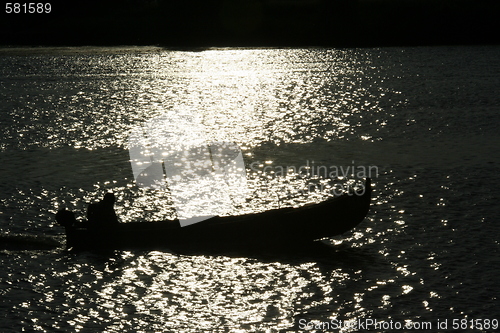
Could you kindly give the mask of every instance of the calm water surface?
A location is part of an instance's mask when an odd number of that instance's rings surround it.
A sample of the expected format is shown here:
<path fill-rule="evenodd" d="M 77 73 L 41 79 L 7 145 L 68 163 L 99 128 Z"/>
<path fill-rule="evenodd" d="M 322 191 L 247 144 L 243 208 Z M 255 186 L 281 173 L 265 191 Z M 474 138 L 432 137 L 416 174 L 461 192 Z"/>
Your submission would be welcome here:
<path fill-rule="evenodd" d="M 495 331 L 491 328 L 470 329 L 470 319 L 500 320 L 498 276 L 500 272 L 498 206 L 500 93 L 500 47 L 487 47 L 458 47 L 358 49 L 230 49 L 187 52 L 148 48 L 79 48 L 0 51 L 0 308 L 0 332 L 241 332 L 314 331 L 309 323 L 324 324 L 332 320 L 431 323 L 428 331 L 441 332 L 436 323 L 448 320 L 449 331 L 454 320 L 467 319 L 468 327 L 459 331 Z M 118 196 L 117 211 L 122 222 L 166 219 L 175 216 L 167 193 L 136 188 L 129 161 L 127 137 L 131 129 L 157 116 L 189 110 L 200 118 L 207 138 L 214 141 L 230 140 L 238 143 L 244 152 L 250 192 L 247 202 L 233 211 L 237 214 L 320 201 L 331 195 L 332 180 L 290 172 L 286 177 L 270 172 L 280 166 L 376 166 L 375 187 L 370 215 L 355 231 L 324 241 L 332 245 L 325 250 L 255 256 L 184 256 L 169 252 L 65 253 L 63 231 L 54 222 L 54 212 L 65 206 L 83 217 L 87 204 L 111 190 Z M 357 327 L 322 327 L 319 331 L 354 332 L 367 330 Z M 386 332 L 392 329 L 371 327 L 371 331 Z"/>

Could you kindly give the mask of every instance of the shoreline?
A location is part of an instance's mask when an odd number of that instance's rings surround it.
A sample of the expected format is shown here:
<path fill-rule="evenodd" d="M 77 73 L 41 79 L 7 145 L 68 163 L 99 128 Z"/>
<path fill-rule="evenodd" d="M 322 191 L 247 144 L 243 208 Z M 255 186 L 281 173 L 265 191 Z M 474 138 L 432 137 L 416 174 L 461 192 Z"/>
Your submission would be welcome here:
<path fill-rule="evenodd" d="M 364 49 L 391 48 L 414 48 L 429 47 L 442 48 L 465 47 L 491 47 L 500 46 L 500 44 L 486 44 L 465 44 L 421 45 L 405 45 L 383 46 L 354 46 L 350 47 L 342 46 L 220 46 L 198 47 L 179 47 L 171 46 L 149 45 L 86 45 L 64 46 L 36 45 L 25 46 L 15 45 L 0 45 L 0 55 L 32 55 L 55 54 L 66 55 L 89 54 L 96 53 L 103 54 L 115 54 L 119 53 L 126 54 L 138 54 L 167 51 L 192 52 L 198 52 L 214 50 L 249 50 L 282 49 Z"/>

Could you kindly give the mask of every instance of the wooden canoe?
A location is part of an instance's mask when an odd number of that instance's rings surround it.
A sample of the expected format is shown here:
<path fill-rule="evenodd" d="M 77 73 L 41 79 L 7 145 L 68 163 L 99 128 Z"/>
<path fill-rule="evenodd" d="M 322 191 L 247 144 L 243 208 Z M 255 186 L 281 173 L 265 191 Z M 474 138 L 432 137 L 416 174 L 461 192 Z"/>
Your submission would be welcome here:
<path fill-rule="evenodd" d="M 66 227 L 67 248 L 77 250 L 88 250 L 103 249 L 122 250 L 143 249 L 147 250 L 166 249 L 180 253 L 205 252 L 210 253 L 225 252 L 233 250 L 256 250 L 277 247 L 295 246 L 302 243 L 342 234 L 354 228 L 364 219 L 368 212 L 371 199 L 371 181 L 367 178 L 363 193 L 350 193 L 315 204 L 311 204 L 296 208 L 286 208 L 270 210 L 260 213 L 232 216 L 214 217 L 192 225 L 181 227 L 178 220 L 172 220 L 157 222 L 142 222 L 122 223 L 95 228 Z"/>

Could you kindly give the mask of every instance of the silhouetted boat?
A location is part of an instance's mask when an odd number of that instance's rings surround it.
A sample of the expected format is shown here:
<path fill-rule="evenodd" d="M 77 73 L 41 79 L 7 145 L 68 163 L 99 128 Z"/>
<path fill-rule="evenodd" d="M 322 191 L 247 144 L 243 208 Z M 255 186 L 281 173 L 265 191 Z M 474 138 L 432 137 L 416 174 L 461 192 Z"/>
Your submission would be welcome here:
<path fill-rule="evenodd" d="M 130 250 L 135 249 L 167 249 L 180 253 L 204 252 L 208 253 L 246 250 L 255 251 L 271 248 L 293 246 L 332 236 L 339 235 L 356 227 L 365 217 L 369 209 L 371 197 L 371 180 L 367 179 L 363 193 L 350 193 L 315 204 L 310 204 L 297 208 L 285 208 L 271 210 L 259 213 L 236 216 L 213 217 L 202 222 L 180 228 L 179 220 L 173 220 L 158 222 L 143 222 L 121 223 L 112 226 L 93 228 L 66 227 L 67 247 L 75 250 L 114 249 Z"/>

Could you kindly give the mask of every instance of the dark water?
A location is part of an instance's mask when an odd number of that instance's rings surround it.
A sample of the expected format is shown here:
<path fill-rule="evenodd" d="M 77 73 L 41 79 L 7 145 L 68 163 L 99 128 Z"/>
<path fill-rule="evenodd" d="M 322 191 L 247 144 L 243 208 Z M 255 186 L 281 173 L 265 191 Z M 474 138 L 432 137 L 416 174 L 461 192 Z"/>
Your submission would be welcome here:
<path fill-rule="evenodd" d="M 492 331 L 500 318 L 498 277 L 500 273 L 497 187 L 499 183 L 500 47 L 436 47 L 432 48 L 209 50 L 195 53 L 146 48 L 83 48 L 0 51 L 0 257 L 0 332 L 161 332 L 390 331 L 417 331 L 396 325 L 412 323 L 428 331 Z M 250 198 L 235 214 L 319 201 L 330 195 L 329 181 L 312 175 L 305 177 L 293 172 L 286 177 L 277 175 L 280 166 L 377 166 L 374 197 L 368 217 L 356 230 L 328 240 L 329 249 L 298 249 L 290 253 L 253 256 L 185 256 L 167 252 L 65 253 L 61 229 L 54 224 L 53 214 L 64 205 L 82 217 L 87 204 L 111 190 L 118 196 L 117 210 L 122 222 L 171 218 L 174 213 L 166 193 L 136 188 L 128 158 L 127 136 L 131 129 L 158 115 L 188 110 L 198 115 L 210 141 L 232 140 L 241 145 L 246 160 Z M 370 320 L 377 320 L 380 326 L 358 327 Z M 352 324 L 336 330 L 335 319 Z M 322 192 L 310 184 L 325 184 Z"/>

